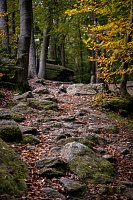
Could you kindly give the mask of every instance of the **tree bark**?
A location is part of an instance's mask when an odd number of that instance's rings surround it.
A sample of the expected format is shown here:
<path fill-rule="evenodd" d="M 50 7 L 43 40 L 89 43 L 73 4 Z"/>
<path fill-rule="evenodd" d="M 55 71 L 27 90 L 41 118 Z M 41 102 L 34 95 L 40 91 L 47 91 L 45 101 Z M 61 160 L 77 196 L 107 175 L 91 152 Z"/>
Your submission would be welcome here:
<path fill-rule="evenodd" d="M 36 48 L 34 34 L 34 29 L 33 14 L 33 10 L 32 8 L 31 18 L 32 16 L 31 29 L 31 37 L 30 44 L 29 59 L 29 63 L 28 74 L 28 78 L 37 78 L 37 74 L 36 59 Z"/>
<path fill-rule="evenodd" d="M 9 40 L 9 34 L 8 23 L 7 8 L 7 1 L 5 0 L 0 0 L 0 31 L 3 35 L 2 37 L 2 41 L 0 41 L 2 48 L 6 53 L 10 53 Z"/>
<path fill-rule="evenodd" d="M 120 88 L 120 93 L 122 97 L 129 96 L 129 94 L 127 90 L 127 85 L 128 77 L 128 73 L 127 75 L 126 73 L 122 75 L 121 83 Z M 133 1 L 131 0 L 130 16 L 130 19 L 129 24 L 130 28 L 133 28 Z M 130 42 L 132 39 L 132 35 L 133 31 L 129 32 L 131 33 L 127 33 L 126 39 L 126 43 Z M 128 69 L 129 65 L 129 63 L 127 62 L 125 62 L 123 68 L 123 69 L 127 70 L 125 69 Z"/>
<path fill-rule="evenodd" d="M 20 88 L 24 91 L 27 91 L 25 90 L 29 89 L 28 82 L 28 72 L 29 54 L 30 41 L 31 35 L 31 18 L 32 4 L 32 0 L 21 0 L 19 1 L 20 9 L 20 32 L 19 43 L 17 59 L 18 63 L 18 69 L 16 75 L 16 80 Z"/>
<path fill-rule="evenodd" d="M 48 55 L 49 37 L 50 39 L 49 35 L 50 27 L 46 27 L 48 28 L 44 28 L 43 39 L 43 41 L 41 47 L 40 61 L 39 66 L 38 78 L 45 78 L 46 63 Z"/>

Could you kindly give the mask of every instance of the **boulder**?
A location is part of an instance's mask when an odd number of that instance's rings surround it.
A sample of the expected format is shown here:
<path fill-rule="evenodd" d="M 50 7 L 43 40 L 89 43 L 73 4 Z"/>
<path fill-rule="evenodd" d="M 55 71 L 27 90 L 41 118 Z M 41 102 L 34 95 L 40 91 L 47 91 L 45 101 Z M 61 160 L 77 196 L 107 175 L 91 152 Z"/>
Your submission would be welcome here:
<path fill-rule="evenodd" d="M 36 128 L 32 127 L 19 125 L 20 131 L 21 129 L 22 134 L 26 134 L 37 135 L 38 133 Z"/>
<path fill-rule="evenodd" d="M 78 196 L 83 194 L 83 193 L 86 189 L 86 185 L 81 183 L 81 182 L 68 179 L 68 178 L 61 177 L 60 180 L 59 180 L 67 192 L 68 193 L 74 196 Z"/>
<path fill-rule="evenodd" d="M 101 84 L 83 84 L 79 83 L 81 84 L 74 84 L 70 85 L 67 89 L 67 93 L 70 95 L 94 95 L 98 92 L 102 90 L 103 90 L 103 85 Z"/>
<path fill-rule="evenodd" d="M 62 148 L 61 152 L 61 156 L 67 161 L 71 171 L 77 174 L 79 178 L 83 179 L 84 180 L 88 180 L 94 183 L 106 183 L 111 182 L 115 174 L 115 172 L 114 168 L 110 162 L 96 155 L 93 150 L 92 150 L 88 147 L 80 143 L 76 142 L 70 142 L 72 143 L 68 143 Z"/>
<path fill-rule="evenodd" d="M 56 104 L 55 102 L 48 100 L 38 100 L 31 98 L 33 99 L 28 99 L 29 106 L 34 109 L 43 110 L 58 110 L 57 102 Z"/>
<path fill-rule="evenodd" d="M 17 195 L 23 192 L 26 187 L 25 178 L 26 180 L 28 170 L 27 169 L 26 165 L 24 164 L 22 160 L 19 159 L 14 150 L 9 147 L 5 142 L 0 139 L 0 195 L 4 194 L 8 194 L 13 195 L 13 194 Z"/>
<path fill-rule="evenodd" d="M 63 172 L 54 168 L 49 168 L 45 167 L 41 169 L 38 171 L 38 174 L 43 177 L 47 177 L 50 178 L 63 176 L 65 174 Z"/>
<path fill-rule="evenodd" d="M 11 108 L 11 112 L 15 113 L 16 112 L 22 114 L 30 114 L 35 112 L 35 110 L 29 106 L 27 102 L 22 102 L 18 103 L 18 104 Z"/>
<path fill-rule="evenodd" d="M 39 144 L 40 142 L 40 141 L 36 136 L 29 134 L 24 134 L 21 141 L 22 144 Z"/>
<path fill-rule="evenodd" d="M 102 144 L 103 145 L 108 143 L 108 140 L 99 136 L 95 134 L 88 134 L 88 136 L 78 137 L 70 137 L 70 135 L 65 134 L 63 135 L 58 135 L 56 139 L 58 142 L 58 144 L 63 144 L 63 145 L 71 142 L 75 142 L 74 141 L 82 144 L 87 146 L 88 147 L 92 149 L 92 148 L 98 144 Z"/>
<path fill-rule="evenodd" d="M 25 119 L 24 115 L 20 113 L 16 112 L 12 112 L 14 113 L 11 113 L 11 117 L 14 121 L 19 122 L 23 122 Z"/>
<path fill-rule="evenodd" d="M 59 65 L 49 64 L 47 62 L 46 67 L 46 71 L 45 78 L 49 80 L 60 81 L 64 81 L 62 82 L 69 81 L 73 81 L 74 79 L 74 72 L 70 69 Z"/>
<path fill-rule="evenodd" d="M 47 88 L 45 87 L 40 87 L 38 88 L 37 88 L 32 91 L 33 93 L 42 94 L 49 94 L 49 92 Z"/>
<path fill-rule="evenodd" d="M 58 191 L 51 187 L 45 187 L 44 189 L 43 187 L 43 192 L 47 194 L 47 196 L 51 199 L 55 199 L 55 198 L 63 200 L 66 200 L 66 197 L 62 194 L 58 192 Z"/>
<path fill-rule="evenodd" d="M 67 168 L 67 164 L 63 161 L 58 158 L 54 157 L 50 157 L 52 158 L 49 158 L 37 161 L 36 164 L 36 165 L 39 170 L 38 172 L 40 176 L 45 176 L 50 178 L 53 177 L 58 177 L 64 175 L 64 171 L 65 172 Z"/>
<path fill-rule="evenodd" d="M 16 95 L 13 100 L 15 101 L 16 100 L 26 100 L 28 98 L 33 98 L 33 95 L 31 91 L 27 91 L 29 92 L 24 93 L 21 95 Z"/>
<path fill-rule="evenodd" d="M 0 138 L 7 142 L 17 142 L 21 141 L 22 137 L 22 134 L 17 123 L 13 120 L 1 120 L 0 123 Z"/>
<path fill-rule="evenodd" d="M 66 163 L 62 160 L 58 159 L 60 158 L 54 157 L 50 157 L 52 158 L 47 158 L 40 160 L 39 159 L 36 163 L 37 168 L 41 168 L 45 167 L 50 168 L 48 167 L 57 168 L 63 170 L 66 168 Z"/>
<path fill-rule="evenodd" d="M 117 126 L 111 123 L 107 123 L 109 124 L 100 124 L 94 125 L 96 124 L 89 125 L 88 130 L 90 132 L 96 133 L 99 134 L 104 132 L 105 134 L 106 132 L 113 133 L 117 133 L 118 131 L 118 130 Z"/>
<path fill-rule="evenodd" d="M 0 119 L 11 119 L 12 118 L 11 113 L 12 112 L 8 109 L 4 108 L 0 108 Z"/>

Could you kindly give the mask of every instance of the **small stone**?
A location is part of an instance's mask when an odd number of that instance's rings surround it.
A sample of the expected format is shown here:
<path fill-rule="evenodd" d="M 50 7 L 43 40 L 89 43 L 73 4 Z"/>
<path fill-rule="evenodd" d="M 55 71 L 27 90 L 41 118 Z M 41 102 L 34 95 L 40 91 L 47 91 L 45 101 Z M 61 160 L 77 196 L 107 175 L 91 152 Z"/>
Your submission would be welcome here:
<path fill-rule="evenodd" d="M 64 188 L 65 186 L 66 191 L 72 195 L 76 196 L 80 194 L 82 194 L 86 187 L 85 184 L 83 184 L 78 181 L 71 180 L 67 178 L 62 177 L 62 179 L 61 177 L 59 181 L 63 184 Z"/>
<path fill-rule="evenodd" d="M 40 84 L 45 85 L 45 80 L 43 79 L 35 79 L 37 80 L 34 82 L 38 83 L 42 83 Z"/>
<path fill-rule="evenodd" d="M 125 187 L 129 187 L 133 188 L 133 182 L 127 181 L 121 181 L 120 183 L 123 185 L 127 186 Z"/>
<path fill-rule="evenodd" d="M 15 96 L 13 100 L 20 100 L 29 98 L 33 98 L 33 95 L 31 91 L 27 91 L 29 92 L 24 93 L 21 95 L 19 95 Z"/>
<path fill-rule="evenodd" d="M 33 93 L 42 94 L 49 94 L 50 93 L 46 87 L 40 87 L 35 89 L 34 88 Z"/>
<path fill-rule="evenodd" d="M 103 155 L 102 157 L 112 163 L 116 163 L 118 161 L 116 159 L 111 156 L 113 155 L 105 154 L 107 155 Z"/>
<path fill-rule="evenodd" d="M 34 146 L 30 146 L 30 145 L 25 148 L 28 150 L 35 151 L 36 149 L 36 147 Z"/>
<path fill-rule="evenodd" d="M 63 92 L 63 93 L 67 93 L 66 88 L 63 83 L 62 85 L 60 85 L 58 92 L 58 93 Z"/>
<path fill-rule="evenodd" d="M 48 167 L 53 168 L 60 168 L 64 169 L 66 167 L 66 163 L 62 160 L 58 159 L 60 158 L 54 157 L 50 157 L 52 158 L 47 158 L 40 160 L 39 159 L 36 163 L 37 168 L 41 168 L 45 167 L 50 168 Z"/>
<path fill-rule="evenodd" d="M 50 178 L 63 176 L 65 174 L 61 171 L 58 171 L 58 170 L 54 168 L 49 168 L 45 167 L 41 169 L 40 169 L 38 173 L 39 175 L 43 177 L 47 177 Z"/>
<path fill-rule="evenodd" d="M 120 153 L 124 155 L 125 155 L 129 154 L 129 150 L 123 147 L 119 147 L 117 148 Z"/>
<path fill-rule="evenodd" d="M 1 108 L 0 109 L 0 119 L 11 119 L 12 118 L 11 115 L 11 111 L 9 109 Z"/>
<path fill-rule="evenodd" d="M 53 188 L 49 187 L 45 187 L 44 189 L 43 187 L 43 192 L 46 193 L 49 198 L 58 198 L 62 200 L 66 200 L 66 197 L 62 194 L 57 191 Z"/>
<path fill-rule="evenodd" d="M 37 135 L 38 133 L 36 128 L 32 127 L 25 126 L 19 125 L 20 131 L 21 129 L 22 134 L 28 134 Z"/>

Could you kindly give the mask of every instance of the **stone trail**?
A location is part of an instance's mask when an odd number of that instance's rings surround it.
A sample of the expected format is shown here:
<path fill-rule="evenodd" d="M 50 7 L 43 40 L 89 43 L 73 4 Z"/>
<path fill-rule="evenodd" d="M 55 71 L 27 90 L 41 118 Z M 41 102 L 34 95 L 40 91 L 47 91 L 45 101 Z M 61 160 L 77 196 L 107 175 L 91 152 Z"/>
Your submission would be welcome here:
<path fill-rule="evenodd" d="M 82 199 L 86 200 L 99 198 L 100 199 L 111 199 L 111 196 L 115 194 L 122 197 L 124 191 L 125 199 L 131 198 L 132 194 L 131 185 L 122 184 L 122 182 L 118 185 L 112 186 L 116 180 L 116 170 L 113 165 L 118 161 L 114 157 L 107 152 L 107 146 L 114 143 L 114 137 L 119 131 L 117 125 L 113 122 L 101 111 L 91 105 L 91 100 L 96 93 L 102 90 L 102 85 L 91 85 L 75 84 L 46 81 L 45 85 L 42 81 L 36 81 L 31 80 L 30 83 L 33 90 L 24 94 L 15 96 L 13 100 L 13 104 L 11 110 L 4 109 L 0 111 L 4 114 L 0 115 L 1 123 L 4 124 L 4 120 L 15 120 L 15 115 L 18 121 L 13 123 L 18 124 L 22 135 L 22 139 L 21 143 L 26 144 L 20 156 L 30 165 L 31 164 L 31 159 L 26 156 L 25 151 L 32 152 L 34 158 L 32 164 L 36 169 L 33 175 L 33 185 L 35 184 L 34 179 L 36 174 L 38 174 L 37 181 L 44 180 L 45 184 L 41 185 L 39 194 L 44 195 L 44 199 L 76 199 Z M 61 192 L 57 189 L 53 183 L 48 181 L 55 179 L 57 185 L 61 188 Z M 131 152 L 127 149 L 121 152 L 122 156 L 126 152 L 129 156 Z M 98 187 L 98 191 L 93 191 L 92 187 L 96 187 L 97 184 L 101 184 Z"/>

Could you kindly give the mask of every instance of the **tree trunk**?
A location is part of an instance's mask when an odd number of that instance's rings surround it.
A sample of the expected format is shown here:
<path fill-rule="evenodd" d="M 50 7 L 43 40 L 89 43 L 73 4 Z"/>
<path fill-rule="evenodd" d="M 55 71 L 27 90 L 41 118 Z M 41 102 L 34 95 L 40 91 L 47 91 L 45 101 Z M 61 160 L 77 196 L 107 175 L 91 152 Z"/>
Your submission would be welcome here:
<path fill-rule="evenodd" d="M 15 12 L 14 10 L 11 14 L 11 28 L 12 36 L 15 35 Z M 16 48 L 11 47 L 11 53 L 16 56 L 17 52 Z M 13 6 L 14 8 L 14 3 Z"/>
<path fill-rule="evenodd" d="M 34 28 L 33 15 L 33 11 L 32 9 L 31 18 L 32 16 L 31 29 L 31 37 L 30 44 L 29 59 L 29 63 L 28 74 L 28 78 L 37 78 L 37 74 L 36 59 L 36 48 L 34 36 Z"/>
<path fill-rule="evenodd" d="M 24 91 L 27 91 L 25 90 L 29 89 L 28 84 L 28 72 L 29 54 L 30 41 L 31 35 L 31 22 L 32 0 L 21 0 L 19 1 L 20 9 L 20 35 L 19 39 L 18 56 L 18 60 L 17 58 L 18 64 L 18 68 L 16 76 L 16 80 L 20 88 Z"/>
<path fill-rule="evenodd" d="M 65 48 L 64 43 L 62 43 L 61 48 L 61 65 L 65 67 Z"/>
<path fill-rule="evenodd" d="M 127 74 L 123 74 L 122 76 L 120 88 L 120 92 L 121 96 L 126 97 L 124 96 L 129 96 L 129 94 L 127 90 L 127 86 L 128 76 Z M 131 0 L 131 4 L 130 15 L 130 19 L 129 24 L 130 28 L 133 28 L 133 1 Z M 131 33 L 127 33 L 126 39 L 126 43 L 130 42 L 132 39 L 132 35 L 133 31 L 129 32 Z M 129 67 L 129 63 L 125 62 L 124 65 L 123 69 L 125 69 L 125 70 Z"/>
<path fill-rule="evenodd" d="M 40 61 L 39 67 L 38 78 L 45 78 L 46 63 L 48 55 L 48 51 L 49 39 L 49 34 L 48 36 L 50 29 L 49 27 L 45 28 L 44 27 L 43 40 L 41 48 Z"/>
<path fill-rule="evenodd" d="M 9 40 L 9 34 L 8 23 L 7 8 L 7 1 L 5 0 L 0 0 L 0 32 L 1 32 L 3 36 L 2 37 L 2 41 L 0 41 L 2 48 L 6 53 L 10 53 Z"/>
<path fill-rule="evenodd" d="M 96 66 L 94 61 L 92 61 L 91 64 L 91 78 L 90 83 L 92 84 L 96 83 Z M 95 54 L 94 56 L 95 53 L 93 49 L 92 51 L 92 56 L 94 60 L 95 58 Z"/>

